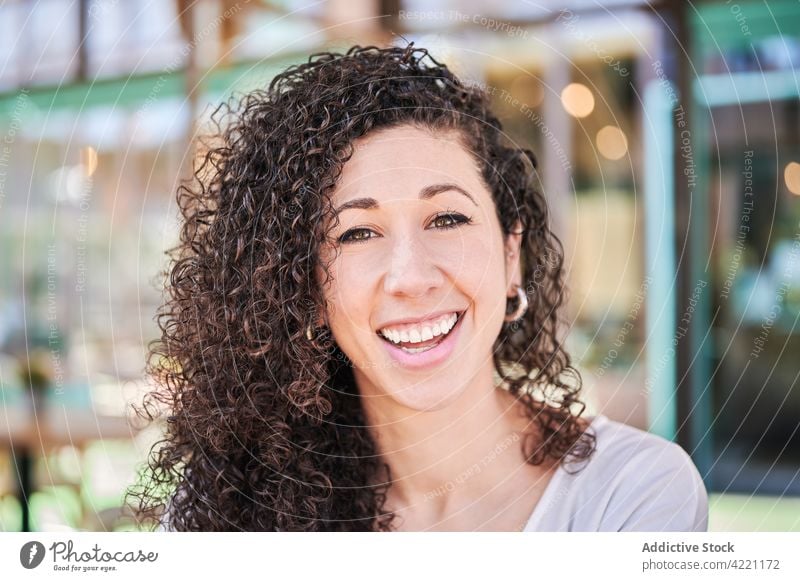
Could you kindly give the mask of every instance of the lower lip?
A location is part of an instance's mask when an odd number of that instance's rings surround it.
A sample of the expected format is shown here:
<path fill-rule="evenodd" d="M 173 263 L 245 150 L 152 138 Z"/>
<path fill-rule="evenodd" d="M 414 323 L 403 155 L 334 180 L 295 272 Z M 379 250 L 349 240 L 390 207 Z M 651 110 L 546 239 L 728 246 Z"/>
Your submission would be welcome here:
<path fill-rule="evenodd" d="M 379 338 L 386 348 L 391 358 L 397 363 L 404 367 L 414 369 L 423 369 L 433 367 L 440 364 L 448 358 L 454 349 L 456 342 L 465 313 L 459 317 L 455 326 L 441 343 L 430 349 L 419 353 L 409 353 L 385 340 Z"/>

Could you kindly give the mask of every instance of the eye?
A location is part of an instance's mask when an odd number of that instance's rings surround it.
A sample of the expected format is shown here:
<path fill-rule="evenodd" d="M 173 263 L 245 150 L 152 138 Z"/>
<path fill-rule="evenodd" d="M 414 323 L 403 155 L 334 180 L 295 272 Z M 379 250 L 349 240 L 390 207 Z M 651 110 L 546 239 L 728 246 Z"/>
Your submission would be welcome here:
<path fill-rule="evenodd" d="M 440 229 L 447 229 L 456 227 L 461 224 L 468 224 L 472 222 L 471 218 L 466 217 L 461 214 L 453 212 L 446 212 L 448 213 L 439 214 L 432 220 L 431 225 Z"/>
<path fill-rule="evenodd" d="M 355 228 L 347 231 L 338 238 L 339 243 L 353 243 L 364 242 L 375 236 L 370 236 L 375 233 L 365 228 Z"/>
<path fill-rule="evenodd" d="M 443 230 L 457 227 L 462 224 L 468 224 L 472 223 L 472 219 L 456 212 L 445 212 L 434 217 L 430 224 L 434 228 Z M 338 242 L 342 244 L 359 243 L 367 241 L 378 236 L 374 231 L 366 228 L 354 228 L 345 232 L 338 238 Z"/>

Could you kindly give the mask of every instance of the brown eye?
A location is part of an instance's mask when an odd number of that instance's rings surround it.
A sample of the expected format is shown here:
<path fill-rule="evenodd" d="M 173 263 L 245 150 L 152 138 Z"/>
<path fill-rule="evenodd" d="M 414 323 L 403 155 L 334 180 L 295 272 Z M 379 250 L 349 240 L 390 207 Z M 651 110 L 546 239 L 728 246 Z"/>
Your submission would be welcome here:
<path fill-rule="evenodd" d="M 455 227 L 461 224 L 465 224 L 471 223 L 471 219 L 457 213 L 444 213 L 446 214 L 441 214 L 435 217 L 431 224 L 433 227 L 441 229 L 447 229 Z"/>
<path fill-rule="evenodd" d="M 338 239 L 340 243 L 363 242 L 373 237 L 373 231 L 363 228 L 357 228 L 349 230 L 342 235 Z"/>

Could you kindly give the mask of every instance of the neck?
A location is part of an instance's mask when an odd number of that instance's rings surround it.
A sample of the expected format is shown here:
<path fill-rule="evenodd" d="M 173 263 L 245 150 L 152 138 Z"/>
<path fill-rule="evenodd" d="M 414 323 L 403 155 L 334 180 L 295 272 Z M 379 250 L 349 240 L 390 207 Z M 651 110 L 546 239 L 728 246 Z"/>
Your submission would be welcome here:
<path fill-rule="evenodd" d="M 387 397 L 362 397 L 367 423 L 383 460 L 390 467 L 392 483 L 387 496 L 387 508 L 394 510 L 412 507 L 415 512 L 427 514 L 430 520 L 440 519 L 477 499 L 486 499 L 503 493 L 502 484 L 509 474 L 519 473 L 520 467 L 526 464 L 521 451 L 524 434 L 531 431 L 530 419 L 515 396 L 493 384 L 493 367 L 490 360 L 456 400 L 442 410 L 422 411 L 408 408 Z"/>

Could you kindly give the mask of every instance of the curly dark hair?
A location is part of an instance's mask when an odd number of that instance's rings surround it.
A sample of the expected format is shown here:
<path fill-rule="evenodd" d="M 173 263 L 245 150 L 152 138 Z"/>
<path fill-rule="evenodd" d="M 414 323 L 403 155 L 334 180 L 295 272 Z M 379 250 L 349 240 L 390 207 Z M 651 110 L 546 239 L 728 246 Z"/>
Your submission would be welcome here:
<path fill-rule="evenodd" d="M 216 140 L 199 156 L 193 179 L 179 189 L 177 198 L 183 221 L 178 247 L 169 251 L 167 301 L 157 315 L 162 337 L 150 346 L 147 371 L 158 383 L 138 411 L 152 421 L 164 407 L 170 408 L 164 437 L 153 446 L 139 483 L 128 491 L 140 520 L 168 522 L 168 529 L 184 531 L 227 531 L 392 530 L 393 514 L 383 508 L 391 481 L 366 424 L 351 365 L 325 326 L 310 341 L 305 334 L 326 304 L 315 272 L 322 268 L 320 246 L 333 228 L 330 196 L 345 164 L 354 152 L 354 141 L 372 131 L 405 124 L 457 132 L 480 166 L 506 237 L 518 219 L 522 225 L 523 286 L 531 300 L 523 320 L 504 326 L 494 345 L 493 365 L 511 393 L 523 403 L 539 435 L 526 434 L 521 451 L 530 464 L 541 464 L 549 457 L 566 464 L 590 457 L 596 445 L 582 418 L 581 380 L 557 336 L 560 308 L 565 298 L 562 244 L 549 228 L 546 202 L 532 185 L 536 164 L 533 153 L 510 142 L 489 107 L 486 92 L 462 82 L 445 66 L 412 43 L 404 48 L 352 47 L 346 54 L 322 52 L 274 77 L 268 88 L 230 99 L 214 113 Z"/>

